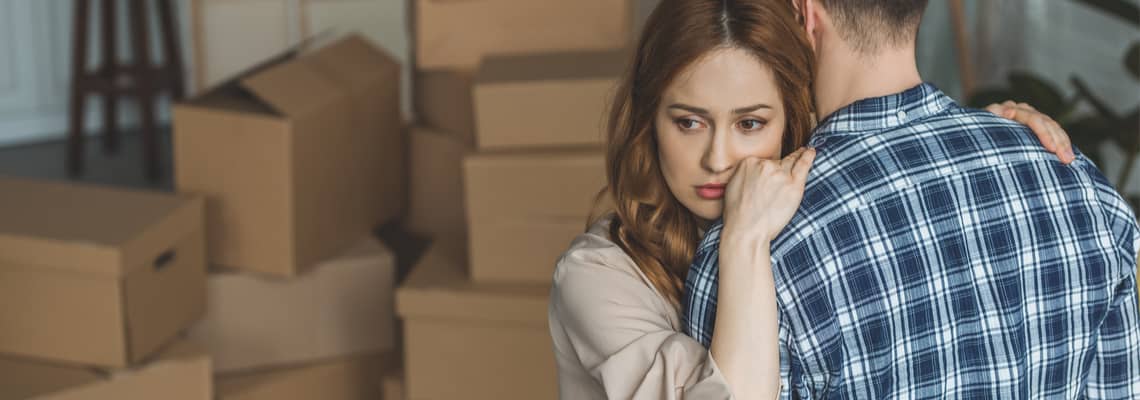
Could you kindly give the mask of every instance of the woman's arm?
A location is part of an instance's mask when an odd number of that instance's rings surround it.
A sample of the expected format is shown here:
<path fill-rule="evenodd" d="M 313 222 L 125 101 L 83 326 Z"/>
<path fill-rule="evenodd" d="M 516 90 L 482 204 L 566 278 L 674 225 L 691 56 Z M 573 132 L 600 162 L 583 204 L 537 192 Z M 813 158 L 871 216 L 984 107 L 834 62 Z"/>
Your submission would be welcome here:
<path fill-rule="evenodd" d="M 598 398 L 648 400 L 710 399 L 720 400 L 733 398 L 716 362 L 699 342 L 674 329 L 668 317 L 677 312 L 639 276 L 634 265 L 616 265 L 624 255 L 617 247 L 603 251 L 588 249 L 572 250 L 562 257 L 556 270 L 549 309 L 550 327 L 559 368 L 561 398 L 568 399 Z"/>
<path fill-rule="evenodd" d="M 725 224 L 721 239 L 718 305 L 711 351 L 735 396 L 740 399 L 776 399 L 780 392 L 780 365 L 778 341 L 778 322 L 773 272 L 771 266 L 770 243 L 792 218 L 801 201 L 808 173 L 815 155 L 813 149 L 801 149 L 782 160 L 747 159 L 741 162 L 726 190 L 724 216 Z"/>

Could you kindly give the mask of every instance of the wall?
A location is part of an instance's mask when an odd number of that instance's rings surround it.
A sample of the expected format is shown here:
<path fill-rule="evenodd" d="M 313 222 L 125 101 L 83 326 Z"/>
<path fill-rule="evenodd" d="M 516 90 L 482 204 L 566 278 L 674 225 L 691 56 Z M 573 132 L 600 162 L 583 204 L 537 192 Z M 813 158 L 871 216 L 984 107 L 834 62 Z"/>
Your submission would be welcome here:
<path fill-rule="evenodd" d="M 63 138 L 67 129 L 73 16 L 73 2 L 69 0 L 2 0 L 0 4 L 0 66 L 0 146 L 15 145 Z M 89 98 L 88 103 L 87 129 L 90 134 L 102 126 L 101 99 Z M 137 111 L 133 102 L 125 101 L 120 105 L 122 126 L 128 129 L 137 124 Z M 92 67 L 100 64 L 102 57 L 96 45 L 100 30 L 96 20 L 91 25 L 93 35 L 89 47 Z M 188 17 L 188 2 L 179 1 L 179 12 L 182 19 L 182 39 L 189 37 Z M 120 47 L 120 60 L 131 60 L 126 35 L 121 35 Z M 190 47 L 184 43 L 184 59 L 190 60 Z M 119 20 L 126 21 L 126 10 L 120 7 Z M 169 117 L 164 113 L 160 116 L 164 121 Z M 97 1 L 93 9 L 100 9 Z M 156 37 L 154 49 L 158 49 Z"/>

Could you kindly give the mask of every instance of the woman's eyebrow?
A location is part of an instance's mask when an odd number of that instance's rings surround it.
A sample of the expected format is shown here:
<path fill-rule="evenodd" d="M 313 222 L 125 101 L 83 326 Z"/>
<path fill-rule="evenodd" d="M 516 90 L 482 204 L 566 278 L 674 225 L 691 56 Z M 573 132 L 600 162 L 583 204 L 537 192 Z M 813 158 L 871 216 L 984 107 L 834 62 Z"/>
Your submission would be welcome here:
<path fill-rule="evenodd" d="M 763 103 L 757 104 L 750 106 L 739 108 L 734 110 L 734 114 L 744 114 L 752 112 L 761 109 L 772 109 L 773 107 Z"/>
<path fill-rule="evenodd" d="M 680 103 L 675 103 L 667 107 L 674 109 L 678 109 L 706 116 L 711 113 L 706 109 Z"/>

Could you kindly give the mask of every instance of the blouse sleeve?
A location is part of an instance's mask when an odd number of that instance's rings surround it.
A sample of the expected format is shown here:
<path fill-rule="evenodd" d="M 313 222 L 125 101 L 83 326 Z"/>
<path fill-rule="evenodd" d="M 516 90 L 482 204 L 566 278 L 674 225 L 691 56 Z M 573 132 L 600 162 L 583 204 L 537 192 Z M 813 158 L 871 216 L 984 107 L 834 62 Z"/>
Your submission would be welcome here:
<path fill-rule="evenodd" d="M 550 318 L 552 332 L 563 340 L 555 339 L 555 349 L 564 357 L 575 357 L 589 376 L 603 387 L 607 399 L 732 399 L 727 383 L 706 348 L 686 335 L 673 329 L 665 314 L 663 300 L 640 277 L 622 269 L 605 265 L 607 261 L 589 252 L 572 252 L 564 256 L 557 268 L 551 293 Z"/>

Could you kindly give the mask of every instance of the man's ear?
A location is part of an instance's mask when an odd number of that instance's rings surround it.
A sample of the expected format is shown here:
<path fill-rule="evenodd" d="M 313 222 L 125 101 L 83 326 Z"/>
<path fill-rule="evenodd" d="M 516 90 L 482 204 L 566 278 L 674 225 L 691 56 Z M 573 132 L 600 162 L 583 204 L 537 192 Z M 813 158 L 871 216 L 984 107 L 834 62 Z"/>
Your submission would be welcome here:
<path fill-rule="evenodd" d="M 818 46 L 818 34 L 817 30 L 820 23 L 820 6 L 816 0 L 795 0 L 796 7 L 800 14 L 801 21 L 813 50 L 817 50 Z"/>

